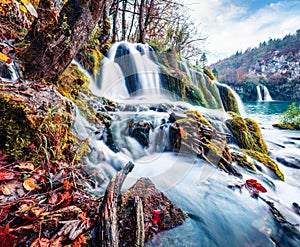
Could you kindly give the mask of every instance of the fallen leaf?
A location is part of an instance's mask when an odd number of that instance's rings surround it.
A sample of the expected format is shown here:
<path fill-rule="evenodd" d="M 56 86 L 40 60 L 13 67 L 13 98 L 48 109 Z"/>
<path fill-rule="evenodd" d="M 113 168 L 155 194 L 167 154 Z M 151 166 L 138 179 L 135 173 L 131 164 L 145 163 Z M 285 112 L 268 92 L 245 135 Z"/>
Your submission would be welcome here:
<path fill-rule="evenodd" d="M 1 52 L 0 53 L 0 60 L 4 62 L 9 64 L 12 63 L 12 60 L 7 56 Z"/>
<path fill-rule="evenodd" d="M 23 187 L 28 191 L 31 191 L 35 189 L 35 183 L 34 181 L 30 179 L 26 179 L 23 183 Z"/>
<path fill-rule="evenodd" d="M 8 215 L 10 211 L 8 208 L 0 208 L 0 222 L 2 222 L 7 219 Z"/>
<path fill-rule="evenodd" d="M 45 238 L 38 238 L 29 246 L 32 247 L 49 247 L 51 243 L 49 239 Z"/>
<path fill-rule="evenodd" d="M 73 243 L 71 243 L 71 247 L 80 247 L 86 244 L 86 236 L 85 238 L 84 234 L 80 234 L 82 235 L 79 235 Z"/>
<path fill-rule="evenodd" d="M 253 179 L 250 179 L 246 180 L 246 183 L 249 185 L 255 185 L 257 182 L 257 180 Z"/>
<path fill-rule="evenodd" d="M 8 223 L 5 227 L 0 226 L 0 241 L 1 239 L 0 246 L 3 247 L 10 247 L 15 246 L 15 239 L 18 237 L 14 235 L 9 233 L 9 230 L 10 228 Z"/>
<path fill-rule="evenodd" d="M 153 216 L 152 220 L 152 224 L 156 225 L 157 223 L 159 226 L 162 222 L 162 211 L 160 210 L 152 210 L 152 214 Z"/>
<path fill-rule="evenodd" d="M 58 195 L 54 192 L 53 192 L 48 200 L 48 203 L 53 204 L 57 203 L 58 199 Z"/>
<path fill-rule="evenodd" d="M 12 172 L 7 171 L 3 170 L 0 170 L 0 181 L 4 181 L 11 180 L 14 178 L 14 173 Z"/>
<path fill-rule="evenodd" d="M 266 188 L 261 185 L 260 183 L 256 183 L 255 186 L 256 189 L 263 193 L 267 192 Z"/>
<path fill-rule="evenodd" d="M 12 101 L 14 101 L 19 103 L 24 101 L 24 99 L 23 98 L 13 97 L 9 99 Z"/>
<path fill-rule="evenodd" d="M 15 167 L 20 169 L 23 170 L 31 171 L 34 170 L 34 166 L 33 163 L 27 162 L 21 162 L 17 165 L 15 165 Z"/>
<path fill-rule="evenodd" d="M 68 179 L 64 179 L 63 183 L 64 185 L 65 190 L 71 190 L 72 186 L 69 180 Z"/>
<path fill-rule="evenodd" d="M 45 211 L 44 208 L 36 207 L 33 208 L 29 211 L 34 214 L 34 215 L 38 217 L 39 216 Z"/>
<path fill-rule="evenodd" d="M 0 187 L 0 191 L 4 194 L 2 195 L 8 196 L 12 194 L 12 192 L 6 184 L 2 184 Z"/>

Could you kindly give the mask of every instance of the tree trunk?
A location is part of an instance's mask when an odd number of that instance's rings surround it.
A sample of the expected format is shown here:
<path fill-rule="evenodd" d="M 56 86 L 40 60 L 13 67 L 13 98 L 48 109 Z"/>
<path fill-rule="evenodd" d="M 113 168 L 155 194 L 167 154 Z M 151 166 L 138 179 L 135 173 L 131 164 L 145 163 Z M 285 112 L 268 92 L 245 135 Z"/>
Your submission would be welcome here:
<path fill-rule="evenodd" d="M 19 54 L 19 61 L 23 68 L 26 79 L 38 80 L 43 79 L 50 80 L 62 73 L 75 56 L 77 52 L 87 39 L 101 17 L 106 1 L 90 0 L 85 1 L 77 0 L 68 1 L 64 4 L 63 0 L 40 0 L 38 11 L 39 17 L 35 21 L 31 32 L 27 35 L 26 39 L 30 42 L 30 46 Z M 60 6 L 55 8 L 51 9 L 51 5 Z"/>
<path fill-rule="evenodd" d="M 126 40 L 127 27 L 125 26 L 127 26 L 126 19 L 126 14 L 127 4 L 127 0 L 123 0 L 123 4 L 122 17 L 122 40 Z"/>
<path fill-rule="evenodd" d="M 140 32 L 139 42 L 145 44 L 146 42 L 146 32 L 144 22 L 145 6 L 145 2 L 146 1 L 142 0 L 140 2 L 139 20 L 139 34 Z"/>
<path fill-rule="evenodd" d="M 113 20 L 112 37 L 112 43 L 115 43 L 117 40 L 117 21 L 119 6 L 119 0 L 115 0 L 113 4 L 113 8 L 116 8 L 113 11 Z"/>

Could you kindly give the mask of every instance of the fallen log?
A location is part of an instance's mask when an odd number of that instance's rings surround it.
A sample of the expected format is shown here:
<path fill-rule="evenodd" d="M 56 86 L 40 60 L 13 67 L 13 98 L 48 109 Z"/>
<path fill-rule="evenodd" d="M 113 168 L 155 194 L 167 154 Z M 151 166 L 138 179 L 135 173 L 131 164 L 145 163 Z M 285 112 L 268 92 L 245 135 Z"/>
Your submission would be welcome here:
<path fill-rule="evenodd" d="M 99 242 L 100 246 L 105 247 L 119 247 L 118 224 L 117 218 L 118 204 L 119 198 L 121 194 L 121 188 L 126 177 L 132 170 L 135 164 L 128 162 L 124 168 L 116 174 L 110 182 L 106 190 L 103 201 L 100 208 L 100 217 Z"/>

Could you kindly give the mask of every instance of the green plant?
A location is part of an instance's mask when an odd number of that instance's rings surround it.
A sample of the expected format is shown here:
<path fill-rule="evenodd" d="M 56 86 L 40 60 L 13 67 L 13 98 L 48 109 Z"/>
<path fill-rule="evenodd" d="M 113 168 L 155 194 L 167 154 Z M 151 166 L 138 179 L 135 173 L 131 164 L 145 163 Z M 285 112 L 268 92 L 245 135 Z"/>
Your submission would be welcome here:
<path fill-rule="evenodd" d="M 297 107 L 296 103 L 292 103 L 289 107 L 287 111 L 283 113 L 282 117 L 281 115 L 281 121 L 279 121 L 283 124 L 287 124 L 294 125 L 295 128 L 300 128 L 300 106 Z"/>

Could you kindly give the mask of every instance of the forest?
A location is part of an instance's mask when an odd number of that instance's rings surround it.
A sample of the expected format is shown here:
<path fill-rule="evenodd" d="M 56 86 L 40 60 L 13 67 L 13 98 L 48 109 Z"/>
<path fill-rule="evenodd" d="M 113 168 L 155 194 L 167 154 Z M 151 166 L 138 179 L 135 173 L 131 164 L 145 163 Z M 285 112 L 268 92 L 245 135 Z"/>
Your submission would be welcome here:
<path fill-rule="evenodd" d="M 289 34 L 281 39 L 273 39 L 271 38 L 267 41 L 261 42 L 258 47 L 250 48 L 243 52 L 238 51 L 233 55 L 209 66 L 217 76 L 219 81 L 233 86 L 238 91 L 244 90 L 240 93 L 244 101 L 252 101 L 256 100 L 254 91 L 256 86 L 260 84 L 266 85 L 269 89 L 271 94 L 278 100 L 286 100 L 290 99 L 299 100 L 299 80 L 300 76 L 299 65 L 300 35 L 300 30 L 297 30 L 295 34 Z"/>

